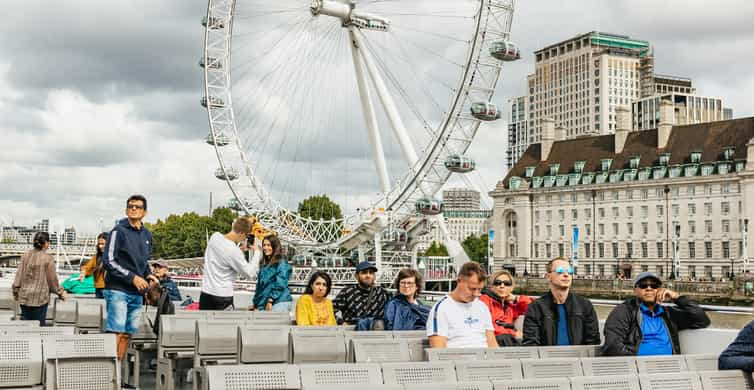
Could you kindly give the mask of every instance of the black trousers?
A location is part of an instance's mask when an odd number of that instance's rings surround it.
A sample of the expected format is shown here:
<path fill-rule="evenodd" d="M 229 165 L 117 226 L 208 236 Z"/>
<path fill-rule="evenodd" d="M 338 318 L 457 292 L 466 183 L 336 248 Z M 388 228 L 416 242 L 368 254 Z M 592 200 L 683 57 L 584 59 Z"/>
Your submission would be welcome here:
<path fill-rule="evenodd" d="M 40 326 L 46 326 L 46 315 L 48 307 L 48 304 L 45 304 L 41 306 L 32 306 L 20 305 L 21 311 L 21 316 L 22 320 L 37 320 L 40 322 Z"/>
<path fill-rule="evenodd" d="M 224 310 L 228 308 L 234 306 L 233 297 L 220 297 L 205 293 L 201 291 L 199 305 L 199 310 Z"/>

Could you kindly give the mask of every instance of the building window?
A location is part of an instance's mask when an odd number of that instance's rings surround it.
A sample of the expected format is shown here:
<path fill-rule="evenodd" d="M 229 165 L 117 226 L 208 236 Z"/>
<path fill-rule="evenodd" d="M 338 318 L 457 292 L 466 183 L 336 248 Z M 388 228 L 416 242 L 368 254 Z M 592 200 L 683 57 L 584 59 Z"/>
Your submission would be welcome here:
<path fill-rule="evenodd" d="M 618 191 L 614 191 L 613 194 L 613 200 L 619 200 L 620 198 L 620 192 Z"/>
<path fill-rule="evenodd" d="M 547 243 L 545 246 L 546 252 L 546 257 L 547 259 L 551 259 L 552 257 L 551 248 L 551 244 Z"/>
<path fill-rule="evenodd" d="M 664 226 L 663 222 L 657 222 L 657 233 L 659 234 L 663 234 L 664 232 Z"/>
<path fill-rule="evenodd" d="M 688 215 L 695 215 L 696 213 L 696 206 L 694 203 L 690 203 L 687 205 L 687 209 Z"/>
<path fill-rule="evenodd" d="M 712 220 L 705 220 L 705 231 L 707 234 L 711 234 L 713 230 Z"/>
<path fill-rule="evenodd" d="M 633 200 L 633 192 L 635 191 L 631 190 L 627 190 L 626 193 L 627 199 L 629 200 Z"/>
<path fill-rule="evenodd" d="M 603 258 L 605 257 L 604 244 L 605 243 L 598 243 L 598 252 L 599 258 Z"/>
<path fill-rule="evenodd" d="M 643 222 L 641 223 L 642 229 L 642 234 L 646 236 L 648 233 L 648 224 L 647 222 Z"/>
<path fill-rule="evenodd" d="M 641 192 L 641 199 L 644 200 L 648 199 L 648 189 L 642 189 Z"/>
<path fill-rule="evenodd" d="M 672 207 L 672 215 L 673 217 L 677 217 L 679 216 L 680 208 L 678 204 L 673 204 Z"/>
<path fill-rule="evenodd" d="M 705 184 L 704 189 L 705 194 L 710 195 L 712 194 L 713 190 L 712 185 L 710 184 Z"/>
<path fill-rule="evenodd" d="M 656 188 L 656 197 L 658 198 L 662 198 L 664 193 L 664 189 L 662 188 Z"/>
<path fill-rule="evenodd" d="M 589 243 L 585 243 L 584 247 L 585 249 L 585 254 L 586 258 L 591 258 L 591 244 Z"/>
<path fill-rule="evenodd" d="M 578 220 L 578 213 L 577 209 L 571 209 L 572 219 L 576 220 L 577 218 Z"/>
<path fill-rule="evenodd" d="M 730 203 L 728 202 L 721 202 L 721 211 L 722 215 L 728 215 L 730 211 Z"/>
<path fill-rule="evenodd" d="M 572 193 L 570 197 L 572 203 L 576 203 L 577 201 L 577 195 L 576 193 Z"/>
<path fill-rule="evenodd" d="M 695 234 L 696 232 L 696 228 L 695 221 L 688 221 L 689 233 L 691 234 Z"/>
<path fill-rule="evenodd" d="M 694 241 L 690 241 L 689 243 L 688 241 L 688 249 L 689 255 L 688 253 L 689 258 L 694 259 L 695 257 L 695 243 Z"/>
<path fill-rule="evenodd" d="M 663 277 L 664 275 L 664 267 L 661 265 L 657 265 L 656 268 L 656 272 L 658 276 Z"/>
<path fill-rule="evenodd" d="M 587 236 L 591 236 L 591 224 L 586 224 L 585 227 L 586 234 Z"/>
<path fill-rule="evenodd" d="M 696 278 L 696 266 L 692 265 L 689 265 L 688 267 L 689 277 L 694 278 Z"/>
<path fill-rule="evenodd" d="M 693 185 L 689 185 L 687 189 L 687 194 L 690 195 L 695 195 L 695 186 Z"/>
<path fill-rule="evenodd" d="M 561 237 L 565 235 L 564 232 L 564 225 L 559 225 L 559 233 Z"/>
<path fill-rule="evenodd" d="M 731 191 L 731 187 L 730 183 L 725 183 L 721 185 L 721 192 L 724 193 L 730 193 Z"/>
<path fill-rule="evenodd" d="M 600 192 L 598 197 L 600 201 L 604 201 L 605 199 L 605 197 L 604 192 Z"/>
<path fill-rule="evenodd" d="M 604 208 L 599 208 L 598 210 L 598 214 L 599 218 L 605 218 L 605 212 Z"/>
<path fill-rule="evenodd" d="M 535 236 L 538 237 L 540 236 L 540 227 L 541 226 L 537 225 L 535 227 Z"/>
<path fill-rule="evenodd" d="M 664 209 L 663 205 L 657 205 L 656 208 L 656 216 L 661 217 L 664 215 Z"/>
<path fill-rule="evenodd" d="M 564 210 L 559 210 L 558 212 L 559 220 L 562 221 L 565 219 L 565 215 Z"/>
<path fill-rule="evenodd" d="M 645 219 L 648 217 L 648 206 L 641 206 L 641 217 Z"/>
<path fill-rule="evenodd" d="M 539 211 L 535 211 L 535 221 L 538 222 L 540 221 L 540 213 Z"/>
<path fill-rule="evenodd" d="M 628 258 L 632 258 L 633 256 L 633 243 L 629 242 L 627 242 L 626 245 L 626 257 Z"/>
<path fill-rule="evenodd" d="M 584 214 L 586 219 L 590 219 L 591 217 L 591 209 L 584 209 Z"/>
<path fill-rule="evenodd" d="M 709 203 L 704 203 L 704 215 L 707 216 L 711 216 L 712 214 L 712 203 L 708 202 Z"/>
<path fill-rule="evenodd" d="M 710 241 L 705 241 L 705 257 L 708 258 L 712 258 L 712 242 Z"/>
<path fill-rule="evenodd" d="M 604 225 L 604 224 L 599 223 L 601 224 L 598 224 L 599 235 L 603 235 L 605 234 Z"/>
<path fill-rule="evenodd" d="M 724 234 L 730 233 L 730 221 L 728 220 L 722 220 L 722 233 L 726 233 Z"/>
<path fill-rule="evenodd" d="M 657 241 L 659 242 L 656 242 L 657 257 L 660 258 L 666 257 L 665 256 L 664 251 L 663 242 Z"/>
<path fill-rule="evenodd" d="M 617 259 L 618 257 L 618 244 L 617 242 L 613 242 L 612 245 L 612 249 L 613 257 Z"/>
<path fill-rule="evenodd" d="M 547 225 L 546 227 L 547 237 L 545 238 L 550 239 L 552 236 L 552 229 L 551 225 Z"/>
<path fill-rule="evenodd" d="M 627 208 L 626 206 L 626 212 L 628 217 L 633 217 L 634 215 L 633 211 L 633 207 L 632 206 L 628 206 Z"/>
<path fill-rule="evenodd" d="M 558 246 L 558 256 L 560 257 L 564 257 L 564 245 L 563 243 L 559 243 Z"/>
<path fill-rule="evenodd" d="M 619 224 L 617 223 L 613 223 L 612 225 L 613 231 L 613 233 L 616 237 L 619 233 Z"/>
<path fill-rule="evenodd" d="M 723 258 L 730 258 L 730 246 L 728 241 L 723 241 L 722 244 Z"/>
<path fill-rule="evenodd" d="M 619 216 L 619 208 L 617 207 L 613 207 L 612 210 L 612 215 L 614 218 L 618 218 Z"/>
<path fill-rule="evenodd" d="M 547 222 L 551 222 L 552 218 L 552 212 L 551 210 L 547 210 L 546 213 L 546 220 Z"/>
<path fill-rule="evenodd" d="M 539 258 L 539 245 L 537 244 L 538 245 L 534 245 L 534 256 L 535 258 Z"/>

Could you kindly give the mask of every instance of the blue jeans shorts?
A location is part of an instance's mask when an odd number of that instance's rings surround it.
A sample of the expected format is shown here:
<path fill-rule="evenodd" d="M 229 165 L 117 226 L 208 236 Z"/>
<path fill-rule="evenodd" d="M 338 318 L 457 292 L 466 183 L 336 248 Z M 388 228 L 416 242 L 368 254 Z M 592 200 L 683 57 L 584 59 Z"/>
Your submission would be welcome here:
<path fill-rule="evenodd" d="M 138 330 L 143 302 L 143 297 L 140 295 L 126 293 L 122 291 L 116 290 L 104 289 L 103 293 L 106 303 L 107 317 L 105 327 L 106 332 L 135 334 Z"/>

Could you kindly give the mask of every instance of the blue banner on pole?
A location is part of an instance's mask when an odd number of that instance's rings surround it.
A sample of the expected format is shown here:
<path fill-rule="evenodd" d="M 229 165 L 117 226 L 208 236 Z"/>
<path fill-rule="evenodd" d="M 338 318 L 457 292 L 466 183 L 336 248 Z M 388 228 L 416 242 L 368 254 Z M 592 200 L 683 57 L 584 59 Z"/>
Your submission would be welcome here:
<path fill-rule="evenodd" d="M 573 237 L 572 258 L 572 263 L 574 267 L 578 267 L 578 259 L 579 237 L 579 230 L 578 226 L 574 226 L 573 229 Z"/>

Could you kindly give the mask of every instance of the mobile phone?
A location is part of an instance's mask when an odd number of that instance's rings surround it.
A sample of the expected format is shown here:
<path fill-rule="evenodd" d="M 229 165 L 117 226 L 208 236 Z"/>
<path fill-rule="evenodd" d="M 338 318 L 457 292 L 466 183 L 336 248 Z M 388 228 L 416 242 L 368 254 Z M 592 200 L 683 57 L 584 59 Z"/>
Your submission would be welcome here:
<path fill-rule="evenodd" d="M 255 236 L 253 235 L 248 235 L 247 238 L 247 246 L 249 247 L 253 247 L 254 245 L 255 240 Z"/>

